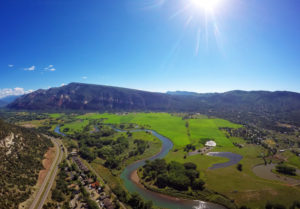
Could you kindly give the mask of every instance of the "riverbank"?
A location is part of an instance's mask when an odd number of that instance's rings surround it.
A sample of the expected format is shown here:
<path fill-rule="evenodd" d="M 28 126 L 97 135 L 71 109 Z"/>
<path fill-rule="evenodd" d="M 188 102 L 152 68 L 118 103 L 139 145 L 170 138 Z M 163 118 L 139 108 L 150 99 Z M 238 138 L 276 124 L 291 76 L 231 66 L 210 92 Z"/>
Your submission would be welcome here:
<path fill-rule="evenodd" d="M 254 167 L 253 166 L 253 171 L 258 177 L 269 180 L 278 181 L 292 186 L 295 185 L 300 185 L 300 179 L 295 178 L 285 175 L 273 172 L 274 169 L 275 171 L 276 164 L 270 164 L 264 165 L 266 164 L 261 164 Z M 300 171 L 298 168 L 297 171 L 297 175 L 299 175 Z"/>
<path fill-rule="evenodd" d="M 181 191 L 168 187 L 161 189 L 154 185 L 149 182 L 144 181 L 142 177 L 143 175 L 143 169 L 139 169 L 132 172 L 130 176 L 131 180 L 140 187 L 159 194 L 165 198 L 172 200 L 181 201 L 187 201 L 191 200 L 193 201 L 197 200 L 206 201 L 210 203 L 211 204 L 215 204 L 214 207 L 223 208 L 233 209 L 237 208 L 233 201 L 229 199 L 223 195 L 213 191 L 205 188 L 204 190 L 200 191 L 194 191 L 190 189 L 186 191 Z"/>
<path fill-rule="evenodd" d="M 225 197 L 220 195 L 216 196 L 216 193 L 206 190 L 204 191 L 210 193 L 210 198 L 202 193 L 193 196 L 177 191 L 177 195 L 173 195 L 176 192 L 173 189 L 172 193 L 168 192 L 162 192 L 143 184 L 140 180 L 136 170 L 144 165 L 146 160 L 153 160 L 165 157 L 173 147 L 173 143 L 167 138 L 163 136 L 152 130 L 142 130 L 150 132 L 155 136 L 162 141 L 162 147 L 160 152 L 150 158 L 138 161 L 126 167 L 121 175 L 121 179 L 122 179 L 127 190 L 132 193 L 135 192 L 140 194 L 144 199 L 153 201 L 154 204 L 159 207 L 174 209 L 210 208 L 213 209 L 222 209 L 226 208 L 222 205 L 225 205 L 229 208 L 236 208 L 234 204 L 229 205 L 233 203 L 228 199 L 228 204 Z M 203 202 L 198 199 L 209 201 L 210 202 Z M 211 202 L 215 202 L 222 203 L 219 205 Z"/>

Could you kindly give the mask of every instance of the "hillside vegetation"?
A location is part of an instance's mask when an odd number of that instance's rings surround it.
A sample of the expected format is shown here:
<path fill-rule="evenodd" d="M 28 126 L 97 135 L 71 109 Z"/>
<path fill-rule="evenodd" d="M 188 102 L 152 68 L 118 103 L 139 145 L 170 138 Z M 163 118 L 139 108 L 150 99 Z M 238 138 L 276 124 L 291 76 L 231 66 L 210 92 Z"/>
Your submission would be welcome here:
<path fill-rule="evenodd" d="M 0 178 L 0 209 L 11 209 L 18 208 L 19 204 L 29 198 L 30 194 L 32 193 L 31 188 L 36 184 L 39 172 L 43 168 L 42 163 L 43 156 L 51 145 L 51 141 L 36 133 L 34 131 L 8 124 L 0 120 L 0 169 L 1 173 Z"/>

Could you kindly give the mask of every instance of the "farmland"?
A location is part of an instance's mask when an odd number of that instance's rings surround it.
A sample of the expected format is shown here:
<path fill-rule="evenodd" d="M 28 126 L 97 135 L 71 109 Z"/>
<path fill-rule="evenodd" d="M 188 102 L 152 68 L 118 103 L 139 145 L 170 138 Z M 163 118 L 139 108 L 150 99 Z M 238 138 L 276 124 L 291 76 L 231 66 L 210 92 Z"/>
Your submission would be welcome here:
<path fill-rule="evenodd" d="M 264 146 L 247 138 L 233 134 L 235 130 L 248 128 L 222 119 L 203 116 L 181 114 L 157 113 L 129 113 L 125 114 L 91 113 L 81 115 L 75 114 L 49 114 L 47 118 L 29 121 L 22 121 L 23 124 L 31 124 L 35 127 L 48 127 L 51 131 L 56 125 L 61 125 L 61 131 L 74 139 L 65 139 L 66 146 L 79 147 L 84 148 L 90 157 L 88 160 L 95 169 L 104 175 L 104 179 L 114 188 L 121 180 L 119 175 L 126 166 L 138 160 L 155 155 L 160 149 L 161 144 L 156 137 L 144 131 L 133 132 L 128 134 L 130 130 L 153 130 L 171 140 L 174 146 L 164 158 L 168 164 L 174 161 L 181 163 L 195 163 L 201 179 L 205 182 L 205 188 L 211 192 L 216 192 L 222 195 L 239 207 L 245 205 L 251 208 L 263 208 L 269 202 L 290 206 L 300 194 L 300 187 L 288 185 L 278 181 L 263 179 L 255 175 L 252 169 L 257 165 L 267 162 L 279 163 L 283 159 L 286 164 L 299 168 L 300 164 L 299 158 L 289 150 L 282 153 L 272 154 L 276 141 L 276 134 L 265 136 Z M 208 150 L 214 152 L 229 152 L 239 154 L 244 158 L 239 162 L 243 168 L 239 171 L 235 165 L 218 169 L 210 169 L 214 164 L 227 162 L 228 158 L 209 156 L 200 150 L 205 149 L 205 143 L 210 140 L 216 141 L 217 146 Z M 122 150 L 120 155 L 111 155 L 122 137 L 128 138 L 128 148 Z M 141 139 L 149 144 L 142 155 L 131 156 L 138 148 L 134 141 Z M 105 167 L 107 159 L 115 159 L 119 161 L 117 168 L 112 168 Z M 97 144 L 97 136 L 112 144 L 98 147 L 90 144 Z M 161 192 L 177 196 L 179 192 L 168 189 L 162 189 Z M 112 126 L 126 131 L 113 133 Z M 284 145 L 281 140 L 285 135 L 278 134 L 281 144 Z M 221 200 L 214 200 L 212 194 L 210 201 L 219 202 Z M 95 127 L 99 127 L 99 132 L 95 132 Z M 264 136 L 260 134 L 256 138 Z M 190 155 L 191 150 L 194 154 Z"/>
<path fill-rule="evenodd" d="M 103 123 L 112 124 L 120 124 L 133 123 L 146 128 L 154 130 L 172 140 L 172 141 L 176 147 L 182 147 L 188 144 L 197 142 L 197 140 L 202 142 L 208 138 L 212 138 L 216 140 L 220 146 L 232 146 L 232 143 L 226 138 L 224 133 L 218 129 L 221 127 L 230 127 L 237 128 L 242 126 L 220 119 L 196 119 L 184 120 L 180 117 L 176 116 L 166 113 L 131 113 L 126 115 L 104 114 L 89 114 L 77 117 L 80 119 L 104 119 Z"/>

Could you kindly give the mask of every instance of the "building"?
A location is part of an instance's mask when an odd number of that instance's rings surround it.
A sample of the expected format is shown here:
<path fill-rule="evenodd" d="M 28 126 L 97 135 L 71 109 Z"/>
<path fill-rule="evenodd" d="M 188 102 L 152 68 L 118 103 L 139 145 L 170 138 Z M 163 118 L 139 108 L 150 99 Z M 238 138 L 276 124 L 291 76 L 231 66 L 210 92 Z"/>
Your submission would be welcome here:
<path fill-rule="evenodd" d="M 209 142 L 208 140 L 205 144 L 205 146 L 210 147 L 215 147 L 216 146 L 216 142 L 211 140 Z"/>
<path fill-rule="evenodd" d="M 103 200 L 104 206 L 106 209 L 114 209 L 115 207 L 114 206 L 110 200 L 110 199 L 107 198 Z"/>

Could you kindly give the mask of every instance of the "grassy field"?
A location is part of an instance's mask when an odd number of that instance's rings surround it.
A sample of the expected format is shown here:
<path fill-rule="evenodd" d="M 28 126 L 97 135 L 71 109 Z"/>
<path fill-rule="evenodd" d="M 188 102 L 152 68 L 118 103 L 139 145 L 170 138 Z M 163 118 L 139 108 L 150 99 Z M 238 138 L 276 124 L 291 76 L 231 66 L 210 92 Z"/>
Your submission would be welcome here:
<path fill-rule="evenodd" d="M 262 179 L 258 177 L 254 174 L 252 170 L 254 166 L 258 164 L 263 163 L 262 159 L 257 157 L 264 151 L 261 147 L 254 145 L 247 145 L 241 149 L 235 147 L 231 148 L 227 148 L 226 151 L 230 151 L 239 154 L 243 155 L 244 158 L 240 162 L 243 166 L 243 171 L 239 172 L 234 166 L 216 170 L 207 170 L 206 173 L 207 179 L 207 183 L 210 187 L 210 188 L 222 193 L 235 200 L 240 205 L 244 204 L 253 208 L 263 208 L 265 204 L 269 201 L 286 205 L 291 205 L 293 201 L 297 200 L 300 195 L 300 188 L 295 186 L 295 187 L 284 184 L 277 181 L 273 181 Z"/>
<path fill-rule="evenodd" d="M 69 123 L 63 124 L 65 125 L 61 127 L 61 131 L 67 133 L 71 134 L 77 131 L 78 132 L 82 131 L 89 123 L 89 121 L 87 120 L 76 120 L 76 121 Z M 65 129 L 68 128 L 69 130 L 68 132 L 62 131 Z"/>
<path fill-rule="evenodd" d="M 207 188 L 225 195 L 229 198 L 234 199 L 237 206 L 246 205 L 253 209 L 264 208 L 265 204 L 269 201 L 282 204 L 289 206 L 294 201 L 298 199 L 300 195 L 300 187 L 286 185 L 280 182 L 262 179 L 256 176 L 252 171 L 253 167 L 264 162 L 259 156 L 263 153 L 267 154 L 265 150 L 260 146 L 247 144 L 243 139 L 239 138 L 227 137 L 224 131 L 220 130 L 220 127 L 238 128 L 242 126 L 225 120 L 212 118 L 203 117 L 183 120 L 181 115 L 173 115 L 166 113 L 133 113 L 121 115 L 115 114 L 102 114 L 92 113 L 78 116 L 65 116 L 61 118 L 62 114 L 51 114 L 49 120 L 55 123 L 64 123 L 62 130 L 66 128 L 70 129 L 69 133 L 73 133 L 76 131 L 81 131 L 88 125 L 90 120 L 96 120 L 105 119 L 101 122 L 108 124 L 136 124 L 142 127 L 154 130 L 172 140 L 174 144 L 174 149 L 170 151 L 166 158 L 168 162 L 175 160 L 182 163 L 187 162 L 194 162 L 197 166 L 202 179 L 205 180 Z M 195 144 L 197 149 L 201 147 L 209 139 L 216 141 L 217 147 L 212 151 L 223 151 L 236 153 L 242 155 L 243 158 L 240 163 L 244 166 L 242 172 L 238 171 L 235 165 L 225 168 L 213 170 L 207 169 L 214 164 L 226 162 L 226 158 L 215 157 L 204 155 L 187 156 L 187 152 L 184 152 L 183 147 L 188 144 Z M 134 132 L 132 138 L 145 140 L 156 143 L 151 143 L 151 149 L 148 149 L 141 158 L 132 158 L 124 163 L 129 164 L 139 159 L 153 155 L 158 152 L 161 146 L 155 137 L 144 132 Z M 109 170 L 100 165 L 104 163 L 98 158 L 90 164 L 113 186 L 120 183 L 118 176 L 120 172 L 114 172 L 116 176 L 112 175 Z M 296 167 L 300 168 L 300 159 L 289 151 L 287 151 L 282 154 L 287 159 L 287 163 Z M 39 121 L 31 121 L 32 125 L 39 126 L 48 121 L 41 120 Z M 245 145 L 242 149 L 233 146 L 233 142 Z M 115 133 L 113 139 L 125 133 Z M 271 145 L 273 140 L 267 140 Z"/>
<path fill-rule="evenodd" d="M 283 155 L 287 158 L 288 158 L 287 163 L 292 165 L 298 168 L 299 170 L 300 168 L 300 157 L 296 156 L 296 155 L 289 151 L 285 151 Z"/>
<path fill-rule="evenodd" d="M 264 162 L 261 157 L 259 159 L 260 154 L 266 152 L 262 147 L 255 145 L 248 145 L 241 139 L 233 138 L 233 141 L 237 141 L 240 143 L 244 143 L 245 146 L 241 149 L 236 147 L 217 147 L 212 151 L 224 151 L 236 153 L 242 155 L 243 159 L 239 162 L 244 166 L 242 172 L 238 171 L 235 165 L 225 168 L 213 170 L 207 169 L 216 163 L 226 162 L 227 158 L 213 157 L 201 155 L 188 156 L 184 159 L 185 152 L 182 150 L 172 151 L 165 157 L 168 162 L 175 160 L 182 163 L 187 162 L 192 162 L 196 164 L 202 178 L 206 183 L 207 188 L 225 195 L 229 198 L 235 200 L 235 203 L 239 206 L 246 205 L 253 209 L 258 209 L 263 208 L 268 201 L 283 204 L 288 206 L 300 197 L 300 186 L 290 186 L 280 182 L 267 180 L 259 178 L 253 173 L 252 168 L 256 165 Z"/>
<path fill-rule="evenodd" d="M 193 119 L 189 120 L 189 127 L 190 131 L 191 139 L 192 142 L 197 143 L 197 141 L 200 141 L 203 145 L 208 140 L 206 139 L 211 139 L 215 141 L 216 142 L 218 146 L 230 147 L 233 146 L 232 143 L 219 128 L 222 127 L 234 128 L 238 128 L 242 126 L 240 125 L 234 124 L 228 121 L 220 119 Z"/>
<path fill-rule="evenodd" d="M 60 117 L 64 114 L 56 113 L 52 113 L 48 115 L 50 116 L 50 117 L 55 119 Z"/>
<path fill-rule="evenodd" d="M 165 136 L 172 140 L 176 148 L 177 147 L 182 147 L 188 144 L 193 143 L 202 139 L 209 138 L 213 138 L 221 146 L 232 146 L 232 143 L 228 140 L 223 132 L 219 130 L 219 127 L 228 127 L 237 128 L 241 125 L 234 124 L 228 121 L 220 119 L 196 119 L 184 120 L 180 117 L 176 116 L 166 113 L 133 113 L 124 115 L 108 114 L 91 114 L 81 115 L 76 118 L 84 120 L 93 119 L 104 119 L 105 117 L 104 123 L 113 124 L 132 123 L 152 129 Z M 187 121 L 189 123 L 189 127 L 186 126 Z M 189 136 L 188 131 L 191 131 Z"/>

